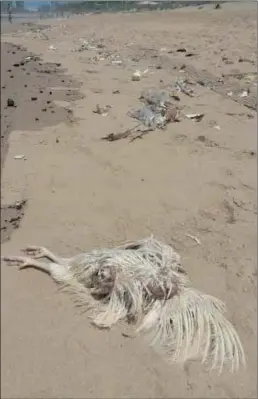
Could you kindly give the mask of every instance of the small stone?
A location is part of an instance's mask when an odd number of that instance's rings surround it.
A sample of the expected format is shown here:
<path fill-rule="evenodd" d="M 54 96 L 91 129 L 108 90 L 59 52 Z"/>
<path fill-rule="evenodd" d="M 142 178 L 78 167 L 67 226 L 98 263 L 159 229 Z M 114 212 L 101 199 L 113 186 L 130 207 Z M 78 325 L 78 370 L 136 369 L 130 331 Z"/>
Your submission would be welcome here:
<path fill-rule="evenodd" d="M 202 142 L 205 142 L 206 141 L 206 137 L 202 135 L 201 135 L 197 137 L 198 140 Z"/>
<path fill-rule="evenodd" d="M 7 106 L 10 107 L 15 107 L 15 101 L 14 100 L 9 98 L 7 101 Z"/>

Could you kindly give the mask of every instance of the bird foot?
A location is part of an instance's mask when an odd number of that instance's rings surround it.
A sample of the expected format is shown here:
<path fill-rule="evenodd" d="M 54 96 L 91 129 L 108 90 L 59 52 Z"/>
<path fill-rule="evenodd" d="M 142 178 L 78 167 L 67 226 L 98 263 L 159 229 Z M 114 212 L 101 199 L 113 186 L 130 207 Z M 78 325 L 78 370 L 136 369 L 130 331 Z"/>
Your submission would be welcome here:
<path fill-rule="evenodd" d="M 48 253 L 47 249 L 43 247 L 33 246 L 27 246 L 27 247 L 21 250 L 21 251 L 27 255 L 31 258 L 36 259 L 44 257 L 48 255 Z"/>
<path fill-rule="evenodd" d="M 46 258 L 52 262 L 55 263 L 59 264 L 63 264 L 64 261 L 65 260 L 53 254 L 51 251 L 44 247 L 38 246 L 28 246 L 21 250 L 26 255 L 34 259 L 45 258 Z"/>
<path fill-rule="evenodd" d="M 37 267 L 38 266 L 37 262 L 32 259 L 28 257 L 22 256 L 5 256 L 0 259 L 4 261 L 10 266 L 15 266 L 19 268 L 20 269 L 33 266 Z"/>

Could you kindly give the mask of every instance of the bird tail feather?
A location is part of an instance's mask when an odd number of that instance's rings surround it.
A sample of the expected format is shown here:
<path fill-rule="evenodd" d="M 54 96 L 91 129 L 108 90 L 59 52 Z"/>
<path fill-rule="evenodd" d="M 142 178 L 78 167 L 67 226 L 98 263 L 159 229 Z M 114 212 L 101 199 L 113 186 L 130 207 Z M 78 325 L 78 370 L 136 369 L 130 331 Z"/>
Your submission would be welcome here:
<path fill-rule="evenodd" d="M 245 366 L 245 357 L 243 348 L 238 335 L 232 324 L 225 318 L 224 314 L 226 310 L 224 303 L 216 298 L 193 289 L 188 288 L 184 290 L 177 296 L 164 302 L 157 300 L 151 310 L 147 313 L 137 331 L 146 333 L 151 345 L 164 355 L 171 362 L 183 363 L 190 359 L 201 357 L 203 363 L 209 360 L 213 361 L 211 369 L 218 369 L 220 373 L 226 363 L 231 363 L 231 372 L 238 370 L 241 365 Z"/>

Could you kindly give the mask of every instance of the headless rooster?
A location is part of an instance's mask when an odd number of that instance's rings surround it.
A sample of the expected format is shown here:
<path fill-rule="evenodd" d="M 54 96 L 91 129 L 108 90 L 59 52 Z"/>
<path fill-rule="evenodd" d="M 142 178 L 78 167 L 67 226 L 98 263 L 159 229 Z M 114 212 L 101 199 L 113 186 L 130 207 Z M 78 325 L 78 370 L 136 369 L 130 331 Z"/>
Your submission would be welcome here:
<path fill-rule="evenodd" d="M 201 358 L 203 363 L 209 360 L 213 363 L 211 369 L 217 368 L 221 372 L 225 364 L 230 363 L 232 372 L 237 370 L 241 365 L 245 365 L 245 355 L 239 338 L 233 326 L 225 317 L 225 306 L 220 300 L 191 288 L 185 271 L 180 264 L 180 256 L 169 246 L 150 237 L 145 239 L 123 244 L 115 248 L 95 250 L 89 253 L 84 253 L 68 259 L 58 257 L 45 248 L 39 247 L 27 247 L 24 251 L 27 256 L 2 257 L 9 265 L 15 265 L 21 268 L 31 267 L 46 271 L 65 290 L 75 295 L 76 299 L 91 312 L 92 323 L 100 328 L 109 328 L 116 323 L 122 320 L 136 324 L 136 331 L 144 333 L 149 339 L 150 344 L 154 347 L 171 362 L 183 362 L 196 357 Z M 51 263 L 45 263 L 36 259 L 46 257 Z"/>

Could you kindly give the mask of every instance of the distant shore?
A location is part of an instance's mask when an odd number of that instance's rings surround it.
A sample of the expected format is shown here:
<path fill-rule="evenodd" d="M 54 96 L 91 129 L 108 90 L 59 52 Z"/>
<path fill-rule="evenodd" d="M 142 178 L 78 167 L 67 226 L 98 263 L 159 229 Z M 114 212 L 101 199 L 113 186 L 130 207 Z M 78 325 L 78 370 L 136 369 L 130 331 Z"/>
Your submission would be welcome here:
<path fill-rule="evenodd" d="M 22 13 L 12 14 L 12 17 L 13 23 L 19 23 L 32 21 L 36 21 L 40 19 L 40 17 L 39 13 L 35 13 Z M 8 15 L 7 13 L 1 13 L 1 24 L 9 24 Z"/>

